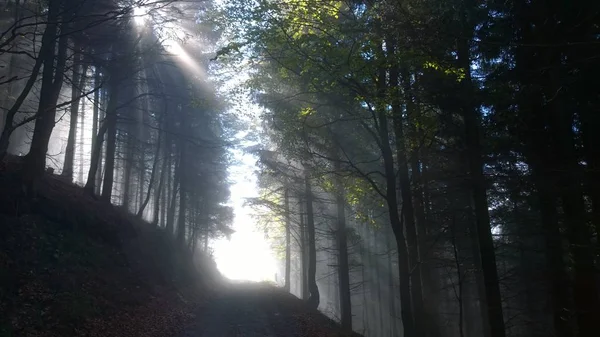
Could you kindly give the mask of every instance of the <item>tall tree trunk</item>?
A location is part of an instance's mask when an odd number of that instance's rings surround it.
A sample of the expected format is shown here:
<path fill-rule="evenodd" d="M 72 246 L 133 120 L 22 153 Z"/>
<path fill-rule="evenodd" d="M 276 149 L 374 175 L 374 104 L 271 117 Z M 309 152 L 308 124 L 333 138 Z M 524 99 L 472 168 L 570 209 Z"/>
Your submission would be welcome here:
<path fill-rule="evenodd" d="M 125 144 L 121 143 L 125 153 L 122 160 L 124 168 L 123 169 L 123 201 L 122 205 L 125 210 L 129 211 L 130 207 L 132 185 L 131 181 L 131 177 L 133 168 L 134 149 L 133 142 L 134 144 L 134 139 L 132 135 L 132 126 L 130 122 L 127 122 L 125 129 L 126 129 Z"/>
<path fill-rule="evenodd" d="M 150 177 L 148 188 L 145 199 L 143 200 L 141 205 L 137 213 L 137 217 L 141 217 L 150 199 L 153 183 L 155 179 L 156 172 L 158 165 L 159 158 L 161 146 L 162 133 L 159 129 L 158 134 L 157 145 Z M 160 185 L 154 195 L 159 195 L 159 190 L 161 186 Z M 158 200 L 158 197 L 155 198 Z M 157 217 L 154 218 L 157 219 Z"/>
<path fill-rule="evenodd" d="M 186 168 L 187 162 L 187 152 L 186 145 L 182 139 L 181 144 L 179 170 L 179 187 L 180 185 L 179 194 L 179 211 L 177 231 L 177 242 L 183 244 L 185 240 L 186 231 L 187 211 L 187 172 Z"/>
<path fill-rule="evenodd" d="M 104 174 L 106 170 L 106 166 L 104 163 L 106 160 L 106 140 L 104 140 L 104 145 L 99 149 L 101 149 L 98 160 L 98 173 L 96 176 L 96 192 L 95 190 L 96 195 L 100 195 L 102 192 L 102 181 L 104 181 Z M 100 111 L 100 121 L 106 121 L 106 113 L 109 109 L 110 98 L 110 94 L 108 89 L 104 89 L 106 90 L 102 90 L 102 104 L 105 108 L 104 111 Z M 103 136 L 106 138 L 106 135 Z"/>
<path fill-rule="evenodd" d="M 393 122 L 395 134 L 396 148 L 398 167 L 398 174 L 399 186 L 402 199 L 402 207 L 404 218 L 404 222 L 408 245 L 411 274 L 411 297 L 413 305 L 415 325 L 415 333 L 419 336 L 423 336 L 425 328 L 423 299 L 422 290 L 420 249 L 416 226 L 411 183 L 408 170 L 409 164 L 407 157 L 408 148 L 407 148 L 402 115 L 402 108 L 399 100 L 400 93 L 398 90 L 399 73 L 397 67 L 393 66 L 390 70 L 390 85 L 395 92 L 392 107 Z M 410 76 L 408 72 L 404 71 L 402 80 L 403 84 L 407 109 L 407 114 L 414 115 L 415 111 L 410 81 Z"/>
<path fill-rule="evenodd" d="M 307 300 L 309 297 L 308 281 L 308 277 L 307 244 L 305 218 L 304 207 L 305 209 L 304 199 L 306 198 L 301 197 L 299 198 L 300 220 L 300 240 L 301 242 L 300 247 L 302 270 L 302 280 L 301 284 L 302 294 L 301 292 L 302 299 Z"/>
<path fill-rule="evenodd" d="M 367 276 L 366 270 L 368 267 L 369 258 L 368 257 L 368 251 L 365 247 L 365 242 L 364 238 L 368 238 L 366 234 L 367 226 L 360 226 L 360 237 L 363 238 L 363 242 L 360 244 L 360 248 L 359 255 L 361 259 L 361 270 L 362 300 L 361 307 L 363 308 L 362 313 L 362 331 L 369 332 L 369 315 L 368 310 L 367 289 L 366 285 L 368 284 L 369 280 Z"/>
<path fill-rule="evenodd" d="M 399 334 L 398 327 L 398 322 L 396 310 L 396 298 L 395 291 L 394 276 L 392 262 L 392 256 L 393 256 L 391 244 L 391 236 L 386 235 L 385 242 L 386 240 L 387 258 L 388 279 L 389 297 L 389 311 L 391 323 L 390 330 L 391 330 L 390 337 L 394 337 Z"/>
<path fill-rule="evenodd" d="M 75 43 L 74 48 L 72 78 L 70 115 L 70 124 L 69 131 L 65 153 L 65 157 L 63 165 L 62 175 L 70 181 L 73 179 L 74 167 L 74 160 L 75 146 L 79 108 L 79 97 L 81 90 L 81 78 L 83 77 L 82 64 L 82 55 L 80 52 L 80 47 Z"/>
<path fill-rule="evenodd" d="M 6 113 L 4 120 L 4 127 L 2 128 L 2 132 L 0 136 L 0 161 L 3 160 L 7 153 L 10 143 L 10 137 L 12 133 L 18 126 L 14 125 L 14 118 L 35 84 L 38 77 L 44 61 L 42 57 L 45 53 L 44 49 L 54 48 L 54 45 L 49 42 L 43 43 L 39 54 L 33 68 L 30 76 L 21 92 L 11 107 Z M 46 29 L 42 37 L 42 41 L 47 41 L 50 39 L 54 39 L 55 37 L 50 38 L 50 34 L 56 34 L 50 29 Z"/>
<path fill-rule="evenodd" d="M 163 147 L 163 161 L 160 173 L 159 183 L 155 191 L 153 210 L 153 219 L 152 224 L 156 226 L 159 222 L 160 202 L 161 198 L 165 199 L 164 198 L 165 193 L 163 192 L 166 172 L 167 168 L 169 154 L 167 153 L 167 149 L 166 145 L 167 141 L 165 141 L 164 144 L 158 144 Z"/>
<path fill-rule="evenodd" d="M 440 336 L 439 327 L 435 313 L 438 301 L 437 296 L 435 296 L 435 283 L 432 274 L 431 268 L 433 257 L 433 251 L 432 246 L 434 241 L 431 237 L 425 207 L 425 189 L 424 172 L 427 166 L 422 148 L 422 144 L 417 143 L 417 147 L 413 150 L 410 161 L 411 169 L 411 180 L 413 188 L 413 198 L 419 249 L 421 272 L 423 303 L 423 320 L 427 322 L 424 327 L 424 334 L 428 336 L 435 337 Z M 415 95 L 411 87 L 411 95 L 415 100 L 411 109 L 413 114 L 408 114 L 409 122 L 413 127 L 412 132 L 414 138 L 420 141 L 424 140 L 423 130 L 417 126 L 421 124 L 421 113 L 420 106 Z"/>
<path fill-rule="evenodd" d="M 575 149 L 573 132 L 574 118 L 568 107 L 564 106 L 561 79 L 560 81 L 561 54 L 551 49 L 546 51 L 549 57 L 548 83 L 546 95 L 554 95 L 553 99 L 548 101 L 548 105 L 551 137 L 555 140 L 556 147 L 553 155 L 557 156 L 559 189 L 563 208 L 569 241 L 570 241 L 574 273 L 574 298 L 576 309 L 576 318 L 580 337 L 596 336 L 599 328 L 600 310 L 600 303 L 596 278 L 597 273 L 594 260 L 594 251 L 591 240 L 592 236 L 588 225 L 581 180 L 582 173 L 578 163 L 579 159 Z"/>
<path fill-rule="evenodd" d="M 307 212 L 307 219 L 308 249 L 308 286 L 310 295 L 307 301 L 309 307 L 316 309 L 319 307 L 320 299 L 319 290 L 316 281 L 316 237 L 314 217 L 313 206 L 313 197 L 311 189 L 311 184 L 308 173 L 305 173 L 305 192 Z"/>
<path fill-rule="evenodd" d="M 79 163 L 78 176 L 77 180 L 79 183 L 83 183 L 84 154 L 85 150 L 84 149 L 85 122 L 85 120 L 86 98 L 81 101 L 81 124 L 79 136 Z M 80 87 L 85 89 L 86 81 L 85 83 L 86 77 L 84 76 L 81 81 Z M 84 72 L 87 70 L 84 66 Z"/>
<path fill-rule="evenodd" d="M 100 199 L 106 202 L 110 203 L 111 201 L 114 179 L 117 130 L 118 111 L 117 111 L 119 96 L 118 82 L 116 79 L 117 74 L 111 74 L 111 84 L 109 90 L 109 108 L 106 113 L 105 122 L 107 126 L 106 155 L 104 166 L 105 171 L 104 176 L 101 197 Z"/>
<path fill-rule="evenodd" d="M 87 181 L 84 187 L 84 191 L 90 195 L 94 195 L 96 192 L 96 177 L 99 165 L 99 161 L 101 161 L 101 154 L 103 146 L 104 138 L 108 128 L 108 121 L 105 120 L 101 125 L 100 129 L 95 137 L 94 147 L 92 151 L 90 166 Z"/>
<path fill-rule="evenodd" d="M 451 227 L 451 241 L 457 277 L 457 285 L 453 285 L 455 297 L 457 301 L 457 304 L 459 312 L 458 319 L 458 328 L 460 337 L 464 337 L 464 306 L 465 306 L 463 298 L 463 275 L 461 266 L 463 262 L 459 255 L 459 251 L 457 246 L 456 233 L 456 220 L 454 215 L 453 217 Z"/>
<path fill-rule="evenodd" d="M 284 202 L 285 230 L 286 234 L 285 239 L 286 250 L 285 261 L 285 280 L 284 289 L 288 292 L 290 292 L 291 284 L 290 280 L 291 276 L 291 222 L 290 218 L 289 197 L 289 189 L 286 185 L 284 192 Z"/>
<path fill-rule="evenodd" d="M 102 140 L 102 144 L 100 147 L 100 151 L 98 155 L 98 170 L 96 175 L 95 188 L 94 190 L 96 195 L 100 195 L 101 193 L 102 182 L 104 177 L 104 170 L 105 168 L 103 164 L 103 160 L 105 157 L 106 148 L 104 140 L 106 131 L 102 137 L 97 137 L 97 140 Z M 100 111 L 100 120 L 105 122 L 106 118 L 106 111 L 108 108 L 109 103 L 109 99 L 108 90 L 104 89 L 102 92 L 101 104 L 105 107 L 105 111 Z"/>
<path fill-rule="evenodd" d="M 173 166 L 173 157 L 171 153 L 172 149 L 172 144 L 169 140 L 165 145 L 167 148 L 168 157 L 167 158 L 168 162 L 167 177 L 166 188 L 163 194 L 164 196 L 162 220 L 162 226 L 166 228 L 168 225 L 168 213 L 170 209 L 169 205 L 172 198 L 172 193 L 174 189 L 173 177 L 174 173 Z M 170 233 L 172 234 L 172 228 Z"/>
<path fill-rule="evenodd" d="M 491 230 L 486 183 L 483 171 L 483 166 L 481 142 L 479 109 L 474 100 L 474 86 L 471 76 L 471 65 L 470 46 L 472 31 L 472 27 L 464 27 L 465 35 L 457 40 L 457 58 L 458 64 L 465 76 L 461 83 L 462 116 L 464 120 L 465 138 L 468 160 L 470 189 L 472 194 L 472 202 L 475 218 L 475 230 L 478 242 L 482 265 L 483 279 L 487 298 L 482 302 L 487 304 L 491 337 L 505 337 L 505 327 L 503 315 L 501 294 L 499 286 L 494 244 Z M 463 24 L 467 26 L 467 18 L 463 18 Z"/>
<path fill-rule="evenodd" d="M 174 176 L 172 182 L 172 187 L 170 195 L 170 202 L 167 217 L 166 230 L 169 235 L 173 235 L 174 227 L 175 214 L 175 210 L 178 192 L 180 184 L 181 166 L 180 158 L 175 158 L 175 169 Z"/>
<path fill-rule="evenodd" d="M 389 141 L 390 137 L 388 129 L 388 121 L 385 108 L 379 104 L 376 108 L 376 114 L 378 122 L 378 133 L 384 165 L 386 184 L 385 198 L 388 208 L 391 226 L 393 230 L 398 250 L 399 264 L 401 313 L 403 324 L 405 337 L 416 337 L 415 326 L 413 315 L 412 302 L 410 286 L 410 272 L 407 247 L 404 232 L 404 225 L 399 215 L 398 204 L 396 189 L 396 171 L 394 167 L 394 159 L 392 150 Z M 386 98 L 386 84 L 387 72 L 383 65 L 379 70 L 377 76 L 377 82 L 378 98 L 383 102 Z M 383 53 L 382 48 L 380 45 L 378 53 L 383 62 Z"/>
<path fill-rule="evenodd" d="M 377 302 L 378 306 L 379 326 L 378 324 L 379 331 L 378 335 L 381 336 L 383 335 L 384 327 L 385 327 L 384 320 L 384 301 L 382 295 L 382 283 L 380 259 L 379 246 L 381 241 L 378 234 L 380 230 L 374 230 L 373 233 L 375 246 L 377 251 L 377 255 L 375 257 L 375 276 L 377 288 Z"/>
<path fill-rule="evenodd" d="M 557 190 L 558 180 L 553 172 L 557 165 L 554 151 L 550 149 L 551 140 L 546 127 L 546 114 L 542 106 L 543 99 L 539 90 L 531 91 L 529 82 L 535 78 L 530 72 L 537 67 L 533 57 L 536 53 L 530 47 L 523 45 L 518 47 L 516 52 L 517 76 L 524 88 L 518 97 L 519 109 L 519 115 L 525 126 L 517 131 L 526 144 L 524 152 L 528 163 L 532 169 L 532 178 L 535 186 L 540 215 L 541 226 L 544 234 L 547 278 L 549 283 L 548 295 L 550 310 L 553 316 L 554 332 L 557 337 L 570 337 L 574 336 L 568 313 L 571 309 L 569 297 L 570 297 L 568 284 L 570 283 L 564 260 L 566 253 L 563 247 L 563 242 L 559 220 L 557 200 Z M 528 42 L 531 32 L 528 23 L 521 22 L 522 33 Z"/>
<path fill-rule="evenodd" d="M 94 66 L 94 88 L 96 91 L 94 92 L 93 105 L 92 129 L 92 133 L 91 148 L 92 152 L 95 147 L 96 138 L 98 130 L 99 109 L 100 105 L 100 95 L 101 91 L 99 87 L 101 78 L 100 77 L 100 72 L 98 66 Z"/>
<path fill-rule="evenodd" d="M 38 55 L 44 59 L 44 68 L 42 74 L 42 84 L 34 131 L 29 152 L 26 157 L 25 176 L 29 191 L 34 192 L 37 180 L 43 176 L 46 164 L 46 156 L 52 131 L 55 125 L 56 107 L 63 81 L 66 62 L 66 55 L 68 43 L 68 36 L 65 31 L 67 28 L 64 22 L 61 27 L 61 35 L 58 42 L 58 54 L 55 56 L 53 47 L 47 48 L 42 48 L 44 51 L 43 55 Z M 49 7 L 49 22 L 54 22 L 59 17 L 55 14 L 51 14 L 51 11 L 59 11 L 60 1 L 54 1 Z M 54 44 L 54 41 L 57 36 L 57 24 L 49 23 L 46 28 L 51 30 L 47 43 Z M 56 69 L 53 65 L 56 59 Z"/>
<path fill-rule="evenodd" d="M 165 172 L 166 178 L 165 185 L 162 192 L 162 202 L 161 217 L 160 221 L 161 227 L 166 227 L 166 223 L 168 206 L 168 202 L 170 199 L 171 184 L 172 171 L 172 167 L 171 163 L 172 159 L 170 152 L 165 152 L 166 157 L 165 160 L 167 163 L 167 169 Z M 165 150 L 169 149 L 170 142 L 168 140 L 165 146 Z"/>
<path fill-rule="evenodd" d="M 13 52 L 10 56 L 7 67 L 8 69 L 8 73 L 7 78 L 9 82 L 6 85 L 6 95 L 2 101 L 2 107 L 7 107 L 10 103 L 14 94 L 14 82 L 16 65 L 18 54 Z M 13 20 L 12 24 L 18 24 L 21 19 L 21 5 L 20 0 L 16 0 L 14 4 L 13 16 Z M 6 125 L 6 117 L 4 111 L 0 111 L 0 130 L 4 130 Z M 14 39 L 11 43 L 10 49 L 14 51 L 19 51 L 19 39 Z M 12 127 L 12 121 L 9 125 L 9 127 Z M 5 8 L 9 5 L 8 1 Z M 38 70 L 36 73 L 40 71 Z"/>
<path fill-rule="evenodd" d="M 342 329 L 348 332 L 352 330 L 351 296 L 347 244 L 347 234 L 345 208 L 346 206 L 344 185 L 340 176 L 337 174 L 335 175 L 336 189 L 337 223 L 336 234 L 338 274 L 340 307 L 341 315 L 341 323 Z M 341 173 L 340 161 L 334 161 L 335 166 L 334 171 L 337 173 Z"/>

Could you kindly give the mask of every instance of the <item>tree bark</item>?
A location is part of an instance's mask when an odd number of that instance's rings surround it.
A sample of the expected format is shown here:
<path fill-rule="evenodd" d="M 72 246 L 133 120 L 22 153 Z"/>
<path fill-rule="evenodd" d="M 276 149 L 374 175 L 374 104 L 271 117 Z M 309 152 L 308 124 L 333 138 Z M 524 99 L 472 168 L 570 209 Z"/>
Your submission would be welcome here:
<path fill-rule="evenodd" d="M 42 48 L 45 53 L 38 55 L 44 59 L 44 68 L 42 72 L 42 84 L 34 131 L 29 152 L 25 159 L 25 180 L 30 193 L 34 192 L 37 180 L 43 176 L 46 165 L 46 156 L 51 135 L 55 124 L 56 110 L 56 106 L 62 86 L 66 62 L 66 56 L 68 41 L 67 34 L 63 32 L 60 37 L 58 43 L 58 52 L 55 57 L 53 45 L 57 36 L 58 25 L 54 23 L 58 19 L 58 15 L 54 13 L 59 11 L 60 1 L 56 1 L 51 3 L 48 16 L 49 22 L 46 28 L 51 31 L 48 35 L 48 40 L 43 42 L 49 43 L 51 46 L 47 48 Z M 64 22 L 60 30 L 66 30 L 67 28 Z M 56 60 L 56 69 L 53 65 Z"/>
<path fill-rule="evenodd" d="M 114 178 L 116 143 L 118 111 L 117 111 L 119 95 L 118 96 L 119 90 L 117 86 L 116 74 L 110 74 L 111 78 L 111 84 L 109 90 L 109 106 L 106 113 L 105 122 L 107 127 L 106 152 L 106 156 L 104 166 L 105 171 L 104 176 L 101 195 L 100 199 L 109 203 L 111 202 Z"/>
<path fill-rule="evenodd" d="M 307 245 L 306 230 L 304 210 L 305 207 L 304 202 L 305 198 L 299 197 L 300 219 L 300 240 L 301 242 L 300 247 L 302 270 L 301 274 L 302 278 L 301 286 L 302 291 L 301 293 L 302 299 L 307 300 L 309 297 L 308 280 L 308 276 Z"/>
<path fill-rule="evenodd" d="M 41 69 L 44 62 L 42 56 L 46 53 L 44 49 L 55 47 L 49 43 L 51 42 L 43 42 L 42 47 L 34 65 L 32 72 L 23 89 L 9 110 L 8 110 L 4 119 L 4 125 L 0 139 L 0 161 L 3 160 L 7 153 L 10 143 L 10 137 L 12 133 L 17 127 L 13 125 L 14 122 L 14 118 L 35 84 L 39 75 Z M 49 37 L 53 32 L 52 30 L 46 29 L 42 37 L 42 41 L 48 41 L 49 39 L 53 39 L 56 37 Z"/>
<path fill-rule="evenodd" d="M 343 183 L 339 175 L 335 175 L 336 191 L 337 223 L 336 234 L 336 238 L 338 258 L 338 284 L 341 316 L 341 323 L 342 329 L 348 332 L 352 331 L 352 322 L 351 299 L 348 255 L 347 246 L 347 234 L 345 209 L 346 205 L 345 198 L 345 191 Z M 340 161 L 334 161 L 335 166 L 334 171 L 339 173 L 341 172 Z"/>
<path fill-rule="evenodd" d="M 398 90 L 399 73 L 397 67 L 393 66 L 390 70 L 390 85 L 393 91 L 392 115 L 395 134 L 399 186 L 402 199 L 402 207 L 409 254 L 409 259 L 411 274 L 411 297 L 413 305 L 415 325 L 415 332 L 419 337 L 424 335 L 425 322 L 423 317 L 424 311 L 422 288 L 420 251 L 419 246 L 419 240 L 416 227 L 412 188 L 408 170 L 409 164 L 407 157 L 408 148 L 407 148 L 402 115 L 402 108 L 399 100 L 400 93 Z M 408 115 L 415 114 L 409 74 L 405 72 L 402 79 L 404 87 L 405 99 L 407 107 L 407 111 Z"/>
<path fill-rule="evenodd" d="M 94 89 L 97 89 L 94 93 L 93 113 L 92 122 L 92 133 L 91 148 L 92 152 L 95 147 L 96 138 L 98 131 L 99 108 L 100 106 L 100 94 L 101 90 L 99 89 L 100 83 L 100 73 L 97 65 L 94 69 Z"/>
<path fill-rule="evenodd" d="M 2 103 L 1 107 L 6 107 L 9 105 L 12 98 L 14 94 L 14 81 L 12 80 L 15 76 L 15 68 L 18 56 L 16 52 L 10 55 L 7 67 L 8 69 L 8 73 L 7 77 L 10 81 L 6 85 L 6 95 Z M 13 24 L 17 24 L 21 18 L 21 5 L 20 0 L 15 0 L 13 14 Z M 0 130 L 4 130 L 6 125 L 6 117 L 3 110 L 0 113 Z M 14 39 L 11 43 L 10 49 L 15 51 L 19 50 L 19 43 L 18 39 Z M 10 3 L 8 1 L 4 9 L 6 10 Z M 12 127 L 12 123 L 8 126 Z"/>
<path fill-rule="evenodd" d="M 179 194 L 179 210 L 177 232 L 177 242 L 183 244 L 185 240 L 186 231 L 187 211 L 187 168 L 187 153 L 186 144 L 182 143 L 185 141 L 181 140 L 181 145 L 179 169 L 179 187 L 180 185 Z"/>
<path fill-rule="evenodd" d="M 597 335 L 600 316 L 600 301 L 598 295 L 594 257 L 594 251 L 591 240 L 592 235 L 589 229 L 582 188 L 582 183 L 580 178 L 583 174 L 578 162 L 579 158 L 574 145 L 573 127 L 574 123 L 574 116 L 564 104 L 561 91 L 562 86 L 560 78 L 561 55 L 558 51 L 548 50 L 549 64 L 550 69 L 547 73 L 548 77 L 544 82 L 548 83 L 546 96 L 554 95 L 553 99 L 548 102 L 546 113 L 550 113 L 549 123 L 551 136 L 555 141 L 556 148 L 553 154 L 557 157 L 559 190 L 563 208 L 568 237 L 570 241 L 574 272 L 574 300 L 576 308 L 576 318 L 580 337 L 591 337 Z"/>
<path fill-rule="evenodd" d="M 174 176 L 172 182 L 172 187 L 171 191 L 169 208 L 167 216 L 166 230 L 169 235 L 173 235 L 174 229 L 175 211 L 176 203 L 180 182 L 181 169 L 180 167 L 181 165 L 180 158 L 176 158 L 175 163 Z"/>
<path fill-rule="evenodd" d="M 289 197 L 289 189 L 286 185 L 284 192 L 284 202 L 285 230 L 286 234 L 285 239 L 286 250 L 285 261 L 285 280 L 284 289 L 288 292 L 290 292 L 291 284 L 290 280 L 291 276 L 291 222 L 290 218 Z"/>
<path fill-rule="evenodd" d="M 80 47 L 76 44 L 74 47 L 73 63 L 71 96 L 70 117 L 70 124 L 69 131 L 65 153 L 65 157 L 63 165 L 62 175 L 70 181 L 73 179 L 74 167 L 74 162 L 75 142 L 78 125 L 77 126 L 79 110 L 79 96 L 83 77 L 82 64 L 82 57 L 79 51 Z"/>
<path fill-rule="evenodd" d="M 307 212 L 308 255 L 308 281 L 309 297 L 307 301 L 309 307 L 316 309 L 318 308 L 320 300 L 319 290 L 316 281 L 316 238 L 314 217 L 313 208 L 313 197 L 311 189 L 311 185 L 308 173 L 305 173 L 305 193 Z"/>
<path fill-rule="evenodd" d="M 487 306 L 491 337 L 505 337 L 505 331 L 501 295 L 499 286 L 494 244 L 491 230 L 486 183 L 483 171 L 483 165 L 481 143 L 479 110 L 474 101 L 473 83 L 471 76 L 471 61 L 469 44 L 472 33 L 469 26 L 464 29 L 467 35 L 457 40 L 457 56 L 458 64 L 466 76 L 461 82 L 461 96 L 462 104 L 461 109 L 464 122 L 466 149 L 468 160 L 470 187 L 475 218 L 475 230 L 478 242 L 482 266 L 483 279 L 486 293 L 486 298 L 484 302 Z"/>
<path fill-rule="evenodd" d="M 158 136 L 155 154 L 152 168 L 149 182 L 148 189 L 146 196 L 141 205 L 137 213 L 137 217 L 141 218 L 144 211 L 150 199 L 151 194 L 152 190 L 153 182 L 155 179 L 156 172 L 158 165 L 159 158 L 161 146 L 162 135 L 162 131 L 158 130 Z M 158 189 L 155 193 L 155 195 L 159 195 Z M 158 186 L 159 189 L 162 186 Z M 158 197 L 155 198 L 158 200 Z"/>
<path fill-rule="evenodd" d="M 78 176 L 77 181 L 81 183 L 83 182 L 84 166 L 84 146 L 85 138 L 84 140 L 85 128 L 85 120 L 86 98 L 81 101 L 81 124 L 80 128 L 81 132 L 79 134 L 79 163 Z M 84 90 L 86 85 L 86 77 L 84 76 L 81 81 L 80 87 Z M 88 68 L 84 67 L 83 71 L 84 75 Z"/>
<path fill-rule="evenodd" d="M 163 192 L 168 161 L 168 156 L 171 155 L 167 153 L 167 146 L 168 140 L 159 146 L 163 146 L 163 161 L 160 173 L 159 183 L 155 191 L 155 196 L 153 208 L 153 220 L 152 222 L 154 226 L 158 225 L 159 221 L 160 205 L 160 201 L 162 197 L 164 200 L 164 192 Z"/>
<path fill-rule="evenodd" d="M 557 202 L 557 179 L 554 173 L 556 165 L 554 151 L 550 149 L 552 142 L 546 127 L 546 114 L 543 108 L 543 98 L 538 90 L 530 90 L 532 82 L 538 79 L 530 72 L 537 67 L 534 58 L 535 52 L 529 47 L 522 45 L 516 49 L 516 70 L 517 78 L 523 87 L 518 97 L 519 115 L 525 126 L 517 130 L 517 134 L 521 136 L 525 144 L 524 150 L 528 165 L 532 167 L 532 179 L 535 186 L 540 216 L 541 225 L 544 235 L 547 278 L 549 283 L 549 302 L 554 324 L 554 333 L 559 337 L 573 337 L 574 333 L 567 313 L 571 306 L 568 286 L 570 282 L 564 260 L 565 252 L 562 241 Z M 522 7 L 517 7 L 517 26 L 521 31 L 524 41 L 531 41 L 531 32 L 528 18 L 524 23 L 520 16 L 525 14 Z"/>
<path fill-rule="evenodd" d="M 133 144 L 134 140 L 132 134 L 132 126 L 130 122 L 127 122 L 126 127 L 124 124 L 124 128 L 126 129 L 125 143 L 121 145 L 124 149 L 125 153 L 122 162 L 124 167 L 123 170 L 123 201 L 122 205 L 128 212 L 130 208 L 131 194 L 131 178 L 133 167 L 134 149 Z"/>
<path fill-rule="evenodd" d="M 393 153 L 389 141 L 388 121 L 384 107 L 379 104 L 376 108 L 376 113 L 378 124 L 377 132 L 380 143 L 382 156 L 384 163 L 384 168 L 386 183 L 385 197 L 388 208 L 391 226 L 395 237 L 398 250 L 399 265 L 401 314 L 405 337 L 416 337 L 415 326 L 413 314 L 410 284 L 410 271 L 408 257 L 408 251 L 404 231 L 404 225 L 399 215 L 398 204 L 396 189 L 396 176 Z M 386 83 L 387 73 L 386 68 L 382 65 L 378 71 L 377 78 L 378 99 L 384 101 L 386 97 Z M 383 53 L 382 48 L 380 45 L 378 53 L 381 58 L 381 62 L 383 62 Z"/>

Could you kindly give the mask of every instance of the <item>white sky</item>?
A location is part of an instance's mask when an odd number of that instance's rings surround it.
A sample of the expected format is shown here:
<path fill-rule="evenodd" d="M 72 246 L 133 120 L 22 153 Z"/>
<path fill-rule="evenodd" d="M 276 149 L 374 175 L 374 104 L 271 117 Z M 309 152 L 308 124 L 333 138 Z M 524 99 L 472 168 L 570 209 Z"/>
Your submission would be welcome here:
<path fill-rule="evenodd" d="M 258 189 L 256 183 L 256 176 L 254 175 L 256 158 L 239 150 L 234 150 L 233 154 L 240 163 L 230 168 L 230 178 L 234 183 L 231 187 L 231 203 L 234 208 L 235 216 L 233 227 L 237 231 L 232 235 L 231 240 L 223 239 L 213 242 L 214 254 L 218 268 L 227 278 L 257 281 L 274 280 L 276 271 L 274 258 L 270 248 L 270 244 L 266 241 L 262 232 L 256 230 L 256 221 L 251 215 L 252 210 L 248 207 L 244 207 L 245 198 L 258 196 Z"/>

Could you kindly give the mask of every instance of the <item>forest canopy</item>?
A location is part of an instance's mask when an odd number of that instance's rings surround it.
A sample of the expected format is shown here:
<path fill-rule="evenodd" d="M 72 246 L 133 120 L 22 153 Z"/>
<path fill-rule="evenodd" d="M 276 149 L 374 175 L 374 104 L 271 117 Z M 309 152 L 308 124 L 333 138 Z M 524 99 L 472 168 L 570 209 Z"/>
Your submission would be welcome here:
<path fill-rule="evenodd" d="M 214 24 L 223 29 L 223 45 L 215 58 L 232 67 L 246 66 L 249 76 L 246 85 L 255 103 L 262 107 L 262 147 L 256 149 L 260 170 L 260 196 L 252 201 L 280 256 L 284 287 L 341 322 L 342 326 L 373 336 L 595 336 L 600 312 L 598 289 L 600 210 L 597 137 L 594 131 L 599 125 L 598 74 L 600 5 L 592 2 L 534 1 L 414 1 L 232 0 L 223 2 Z"/>

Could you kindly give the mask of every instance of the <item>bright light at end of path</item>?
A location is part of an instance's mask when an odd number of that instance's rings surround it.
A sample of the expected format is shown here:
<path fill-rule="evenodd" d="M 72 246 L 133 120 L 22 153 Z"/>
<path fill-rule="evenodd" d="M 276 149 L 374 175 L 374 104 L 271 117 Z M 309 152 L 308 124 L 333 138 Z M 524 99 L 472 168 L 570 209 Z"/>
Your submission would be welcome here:
<path fill-rule="evenodd" d="M 249 154 L 234 150 L 232 153 L 237 163 L 229 168 L 230 178 L 234 183 L 230 188 L 231 194 L 231 204 L 234 208 L 235 216 L 233 226 L 235 231 L 230 240 L 224 239 L 213 242 L 214 254 L 217 266 L 223 275 L 230 279 L 256 281 L 275 281 L 276 261 L 272 251 L 270 242 L 265 237 L 262 231 L 258 230 L 256 224 L 256 218 L 252 216 L 253 210 L 245 204 L 246 198 L 258 197 L 257 178 L 252 174 L 256 169 L 256 158 Z"/>
<path fill-rule="evenodd" d="M 262 234 L 249 230 L 242 230 L 233 234 L 230 240 L 222 239 L 214 243 L 215 258 L 218 268 L 225 277 L 235 280 L 266 281 L 274 281 L 276 272 L 275 261 L 269 246 Z"/>

